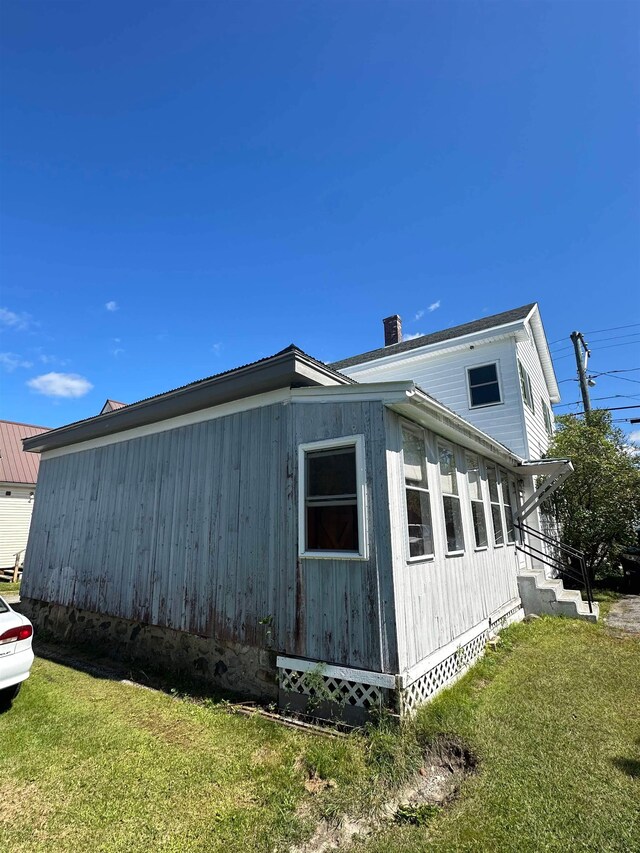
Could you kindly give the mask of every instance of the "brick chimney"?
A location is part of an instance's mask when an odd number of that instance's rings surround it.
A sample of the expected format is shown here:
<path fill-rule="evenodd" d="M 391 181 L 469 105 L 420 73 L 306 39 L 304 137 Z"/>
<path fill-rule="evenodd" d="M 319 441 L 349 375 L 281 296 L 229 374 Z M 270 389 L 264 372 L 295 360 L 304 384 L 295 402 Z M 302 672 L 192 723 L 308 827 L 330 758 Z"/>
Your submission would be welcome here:
<path fill-rule="evenodd" d="M 383 320 L 385 342 L 385 346 L 393 345 L 402 342 L 402 325 L 400 316 L 396 314 Z"/>

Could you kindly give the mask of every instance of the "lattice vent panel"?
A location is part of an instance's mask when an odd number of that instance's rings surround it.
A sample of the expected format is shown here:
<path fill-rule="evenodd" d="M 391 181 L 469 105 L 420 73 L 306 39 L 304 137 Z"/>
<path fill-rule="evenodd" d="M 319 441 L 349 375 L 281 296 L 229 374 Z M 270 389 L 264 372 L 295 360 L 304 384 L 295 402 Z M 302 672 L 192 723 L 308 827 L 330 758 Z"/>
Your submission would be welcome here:
<path fill-rule="evenodd" d="M 376 686 L 354 681 L 337 678 L 319 673 L 302 672 L 298 670 L 280 667 L 279 671 L 280 687 L 283 691 L 296 693 L 308 696 L 311 700 L 335 702 L 340 705 L 346 705 L 368 709 L 380 707 L 383 698 L 381 689 Z"/>

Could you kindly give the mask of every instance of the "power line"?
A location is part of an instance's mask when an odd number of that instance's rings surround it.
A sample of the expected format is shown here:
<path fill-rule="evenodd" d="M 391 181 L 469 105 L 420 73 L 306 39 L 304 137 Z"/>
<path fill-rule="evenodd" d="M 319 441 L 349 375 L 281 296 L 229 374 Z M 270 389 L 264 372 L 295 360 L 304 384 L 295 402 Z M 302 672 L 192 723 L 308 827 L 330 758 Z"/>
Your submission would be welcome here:
<path fill-rule="evenodd" d="M 591 378 L 596 378 L 601 376 L 605 376 L 612 379 L 616 379 L 634 383 L 640 384 L 640 380 L 630 378 L 621 376 L 615 376 L 610 374 L 610 372 L 602 372 L 604 373 L 593 374 Z"/>
<path fill-rule="evenodd" d="M 640 341 L 632 341 L 619 344 L 612 344 L 599 348 L 599 350 L 605 350 L 610 348 L 626 346 L 631 345 L 637 345 Z M 554 358 L 554 362 L 555 361 L 561 360 L 565 358 L 570 357 L 574 354 L 569 352 L 568 354 L 559 356 L 558 358 Z"/>
<path fill-rule="evenodd" d="M 614 340 L 619 340 L 622 338 L 637 338 L 640 334 L 640 332 L 636 332 L 625 335 L 614 336 L 593 340 L 590 342 L 595 345 L 609 341 Z M 572 349 L 571 345 L 566 347 L 562 347 L 556 350 L 552 354 L 564 351 L 564 349 Z"/>
<path fill-rule="evenodd" d="M 586 335 L 595 334 L 602 332 L 612 331 L 640 326 L 640 322 L 628 325 L 616 327 L 611 327 L 606 329 L 594 330 L 589 331 L 582 333 Z M 550 347 L 559 342 L 564 341 L 569 337 L 565 336 L 549 343 Z"/>
<path fill-rule="evenodd" d="M 612 395 L 592 398 L 594 400 L 625 399 L 636 399 L 640 400 L 640 397 L 637 395 L 631 395 L 616 394 Z M 580 405 L 582 401 L 577 401 L 570 403 L 558 404 L 554 404 L 554 408 L 557 408 L 565 406 Z"/>

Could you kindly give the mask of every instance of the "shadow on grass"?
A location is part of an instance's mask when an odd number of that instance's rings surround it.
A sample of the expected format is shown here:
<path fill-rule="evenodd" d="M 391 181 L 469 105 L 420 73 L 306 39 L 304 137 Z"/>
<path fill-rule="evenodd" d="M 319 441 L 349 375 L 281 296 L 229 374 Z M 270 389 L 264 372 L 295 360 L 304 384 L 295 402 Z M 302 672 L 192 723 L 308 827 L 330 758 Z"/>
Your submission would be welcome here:
<path fill-rule="evenodd" d="M 613 765 L 626 774 L 633 778 L 640 778 L 640 761 L 633 759 L 619 758 L 615 758 L 611 760 Z"/>

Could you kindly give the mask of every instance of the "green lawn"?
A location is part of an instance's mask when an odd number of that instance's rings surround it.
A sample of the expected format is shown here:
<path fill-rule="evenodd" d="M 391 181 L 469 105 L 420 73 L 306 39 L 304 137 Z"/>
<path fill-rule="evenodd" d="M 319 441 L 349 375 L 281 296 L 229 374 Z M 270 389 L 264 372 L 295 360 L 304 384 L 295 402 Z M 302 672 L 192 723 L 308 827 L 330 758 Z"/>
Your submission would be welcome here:
<path fill-rule="evenodd" d="M 20 589 L 21 582 L 19 581 L 15 583 L 2 581 L 0 584 L 0 596 L 2 596 L 11 593 L 19 593 Z"/>
<path fill-rule="evenodd" d="M 567 620 L 544 619 L 503 631 L 504 640 L 464 680 L 429 704 L 401 734 L 385 724 L 365 737 L 327 738 L 289 729 L 260 718 L 230 714 L 223 703 L 197 703 L 95 677 L 40 659 L 12 710 L 0 717 L 0 851 L 71 851 L 279 851 L 309 834 L 318 815 L 371 813 L 392 784 L 403 780 L 421 762 L 421 751 L 443 735 L 467 743 L 480 760 L 479 771 L 466 780 L 460 798 L 423 827 L 394 824 L 353 846 L 362 853 L 412 851 L 640 851 L 640 640 L 611 638 L 601 627 Z M 310 777 L 331 780 L 331 786 L 313 785 L 304 785 Z"/>

